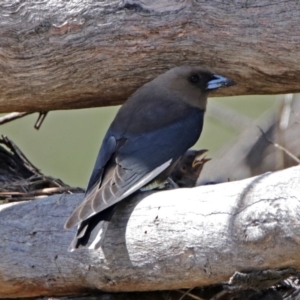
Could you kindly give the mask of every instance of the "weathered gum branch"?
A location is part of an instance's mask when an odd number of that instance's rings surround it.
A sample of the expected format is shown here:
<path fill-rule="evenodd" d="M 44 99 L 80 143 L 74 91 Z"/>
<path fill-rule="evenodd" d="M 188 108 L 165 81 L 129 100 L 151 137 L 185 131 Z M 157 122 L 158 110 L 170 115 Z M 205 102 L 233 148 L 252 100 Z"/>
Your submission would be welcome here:
<path fill-rule="evenodd" d="M 266 174 L 245 180 L 209 186 L 158 192 L 148 194 L 142 193 L 120 205 L 108 229 L 103 249 L 98 251 L 81 250 L 71 253 L 66 251 L 75 231 L 63 231 L 63 224 L 70 213 L 83 198 L 83 194 L 71 195 L 60 195 L 29 202 L 0 206 L 0 297 L 30 297 L 48 295 L 74 294 L 83 291 L 97 289 L 108 291 L 133 291 L 178 289 L 217 283 L 227 281 L 234 272 L 240 270 L 291 267 L 300 268 L 299 246 L 300 236 L 300 166 L 278 172 Z"/>
<path fill-rule="evenodd" d="M 172 67 L 185 64 L 206 65 L 214 71 L 222 74 L 236 81 L 239 85 L 230 89 L 222 89 L 214 95 L 265 94 L 300 92 L 300 86 L 297 79 L 300 75 L 300 36 L 299 25 L 300 11 L 298 2 L 291 0 L 276 2 L 269 0 L 241 1 L 171 1 L 167 0 L 151 1 L 130 0 L 118 1 L 105 0 L 63 1 L 54 0 L 50 1 L 10 1 L 0 5 L 0 112 L 21 111 L 42 111 L 112 105 L 121 104 L 137 88 L 154 77 Z"/>

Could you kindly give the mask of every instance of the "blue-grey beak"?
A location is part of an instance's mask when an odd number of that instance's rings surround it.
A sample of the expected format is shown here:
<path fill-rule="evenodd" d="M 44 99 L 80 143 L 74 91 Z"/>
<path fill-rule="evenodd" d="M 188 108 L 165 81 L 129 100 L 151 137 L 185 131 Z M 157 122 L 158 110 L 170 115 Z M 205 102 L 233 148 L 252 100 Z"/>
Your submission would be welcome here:
<path fill-rule="evenodd" d="M 235 85 L 237 84 L 233 81 L 229 79 L 219 75 L 214 75 L 212 79 L 208 82 L 206 90 L 212 90 L 217 89 L 222 87 L 226 87 Z"/>

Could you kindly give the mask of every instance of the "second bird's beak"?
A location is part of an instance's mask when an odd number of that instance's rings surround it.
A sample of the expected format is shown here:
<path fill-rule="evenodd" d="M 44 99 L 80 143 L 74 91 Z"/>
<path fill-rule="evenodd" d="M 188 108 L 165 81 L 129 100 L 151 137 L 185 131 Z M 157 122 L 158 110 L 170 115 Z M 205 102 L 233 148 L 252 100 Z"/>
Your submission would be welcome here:
<path fill-rule="evenodd" d="M 235 85 L 237 84 L 233 81 L 225 77 L 218 75 L 214 75 L 212 79 L 208 82 L 206 90 L 212 90 L 217 89 L 222 87 L 226 87 Z"/>

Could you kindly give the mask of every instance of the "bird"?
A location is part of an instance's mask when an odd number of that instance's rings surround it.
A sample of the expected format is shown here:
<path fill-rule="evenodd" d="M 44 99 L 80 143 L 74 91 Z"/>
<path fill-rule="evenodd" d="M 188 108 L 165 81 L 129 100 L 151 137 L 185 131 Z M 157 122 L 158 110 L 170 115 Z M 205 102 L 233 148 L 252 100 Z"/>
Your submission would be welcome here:
<path fill-rule="evenodd" d="M 84 200 L 73 212 L 65 223 L 65 229 L 69 229 L 77 225 L 77 232 L 68 250 L 72 252 L 79 248 L 97 249 L 102 246 L 106 230 L 115 210 L 117 203 L 124 200 L 137 191 L 161 188 L 165 185 L 167 178 L 182 155 L 197 142 L 200 136 L 209 92 L 222 87 L 233 86 L 235 82 L 223 76 L 215 74 L 205 67 L 191 66 L 180 66 L 171 69 L 145 84 L 133 93 L 120 108 L 106 133 L 99 151 L 86 191 Z"/>
<path fill-rule="evenodd" d="M 201 156 L 209 150 L 204 149 L 198 150 L 192 150 L 190 149 L 183 154 L 176 165 L 172 171 L 170 178 L 180 187 L 195 187 L 198 179 L 203 168 L 206 163 L 212 159 Z"/>

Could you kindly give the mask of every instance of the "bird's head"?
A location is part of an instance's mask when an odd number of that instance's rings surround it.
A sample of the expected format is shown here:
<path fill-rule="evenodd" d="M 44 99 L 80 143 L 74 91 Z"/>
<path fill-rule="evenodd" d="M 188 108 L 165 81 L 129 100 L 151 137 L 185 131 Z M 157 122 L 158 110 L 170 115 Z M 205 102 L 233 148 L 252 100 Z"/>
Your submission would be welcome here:
<path fill-rule="evenodd" d="M 207 109 L 206 108 L 207 96 L 210 91 L 225 87 L 231 86 L 236 84 L 235 82 L 227 78 L 220 75 L 215 74 L 210 71 L 206 69 L 201 67 L 181 66 L 182 67 L 177 67 L 170 70 L 155 79 L 165 88 L 173 92 L 177 99 L 180 99 L 186 102 L 190 105 L 198 107 L 203 110 Z"/>

